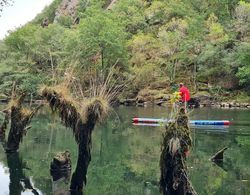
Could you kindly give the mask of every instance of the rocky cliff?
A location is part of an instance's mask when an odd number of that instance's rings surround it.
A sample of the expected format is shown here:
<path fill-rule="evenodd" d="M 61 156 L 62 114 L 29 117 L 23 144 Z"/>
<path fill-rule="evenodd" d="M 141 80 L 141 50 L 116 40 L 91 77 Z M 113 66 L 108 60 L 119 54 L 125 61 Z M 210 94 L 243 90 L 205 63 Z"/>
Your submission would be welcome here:
<path fill-rule="evenodd" d="M 79 2 L 79 0 L 62 0 L 62 2 L 58 8 L 55 13 L 55 17 L 54 22 L 56 22 L 59 17 L 64 16 L 71 16 L 73 18 L 75 17 L 76 11 L 77 6 Z"/>

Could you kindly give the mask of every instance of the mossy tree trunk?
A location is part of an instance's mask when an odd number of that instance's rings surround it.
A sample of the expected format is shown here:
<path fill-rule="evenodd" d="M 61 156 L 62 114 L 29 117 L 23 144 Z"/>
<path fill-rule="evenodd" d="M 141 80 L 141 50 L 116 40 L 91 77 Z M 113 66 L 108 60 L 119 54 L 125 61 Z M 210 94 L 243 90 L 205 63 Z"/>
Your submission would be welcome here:
<path fill-rule="evenodd" d="M 174 122 L 170 123 L 166 128 L 166 130 L 162 146 L 162 151 L 160 159 L 160 171 L 161 169 L 160 188 L 162 195 L 195 195 L 196 193 L 193 188 L 188 178 L 187 173 L 187 168 L 185 164 L 187 154 L 192 144 L 189 127 L 188 126 L 188 118 L 185 113 L 185 109 L 181 108 Z"/>
<path fill-rule="evenodd" d="M 32 111 L 27 109 L 24 109 L 22 105 L 25 97 L 24 93 L 17 98 L 14 96 L 12 97 L 10 109 L 5 111 L 5 117 L 4 121 L 1 126 L 0 130 L 0 134 L 1 138 L 4 142 L 5 144 L 5 132 L 10 119 L 11 123 L 10 126 L 10 130 L 8 136 L 7 143 L 5 147 L 6 152 L 15 152 L 19 149 L 19 145 L 22 140 L 24 134 L 25 136 L 27 129 L 29 129 L 28 125 L 36 112 L 37 112 L 40 107 L 41 106 L 39 106 Z"/>
<path fill-rule="evenodd" d="M 1 126 L 0 127 L 0 140 L 3 141 L 5 140 L 5 134 L 7 127 L 9 123 L 10 113 L 6 110 L 3 112 L 5 113 L 5 117 L 3 122 Z"/>
<path fill-rule="evenodd" d="M 79 134 L 78 154 L 77 166 L 72 176 L 70 190 L 75 191 L 82 191 L 84 187 L 84 183 L 86 185 L 87 180 L 86 178 L 88 166 L 91 160 L 91 135 L 93 130 L 96 123 L 97 117 L 92 114 L 91 114 L 85 124 L 81 123 L 77 125 L 80 131 Z"/>
<path fill-rule="evenodd" d="M 75 170 L 72 176 L 71 180 L 70 191 L 75 192 L 83 191 L 87 181 L 86 177 L 89 164 L 91 160 L 91 135 L 96 123 L 98 122 L 105 111 L 105 107 L 103 105 L 102 101 L 94 98 L 93 100 L 86 104 L 83 110 L 77 105 L 82 105 L 73 102 L 71 98 L 67 99 L 67 97 L 65 94 L 58 92 L 58 88 L 49 88 L 49 87 L 42 90 L 42 94 L 47 100 L 53 111 L 57 110 L 61 119 L 63 124 L 67 127 L 72 128 L 75 139 L 78 144 L 78 154 L 77 165 Z M 85 115 L 83 116 L 80 111 L 84 111 Z"/>

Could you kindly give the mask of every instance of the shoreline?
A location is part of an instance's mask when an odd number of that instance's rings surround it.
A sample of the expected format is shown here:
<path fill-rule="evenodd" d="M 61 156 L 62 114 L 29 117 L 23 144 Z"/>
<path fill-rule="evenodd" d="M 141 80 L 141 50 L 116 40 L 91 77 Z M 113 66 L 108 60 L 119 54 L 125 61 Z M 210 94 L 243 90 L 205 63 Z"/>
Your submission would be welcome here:
<path fill-rule="evenodd" d="M 250 109 L 250 103 L 243 102 L 229 101 L 228 102 L 224 101 L 220 101 L 216 102 L 216 101 L 211 102 L 205 101 L 197 101 L 199 102 L 195 102 L 193 107 L 195 108 L 210 107 L 220 108 L 237 109 Z M 166 100 L 148 101 L 139 101 L 135 98 L 136 99 L 125 99 L 116 103 L 116 105 L 133 106 L 139 107 L 158 106 L 164 106 L 162 107 L 170 106 L 171 104 L 170 102 Z"/>
<path fill-rule="evenodd" d="M 217 101 L 219 102 L 213 101 L 202 101 L 195 99 L 197 98 L 192 98 L 194 102 L 194 104 L 192 104 L 194 108 L 211 107 L 219 108 L 236 109 L 250 109 L 250 103 L 243 102 L 229 101 Z M 120 105 L 131 107 L 129 106 L 143 107 L 156 106 L 160 106 L 164 107 L 171 106 L 171 102 L 170 104 L 169 100 L 163 99 L 161 99 L 153 101 L 145 101 L 139 100 L 136 98 L 125 98 L 125 99 L 117 101 L 111 104 L 115 107 L 122 106 Z M 45 104 L 48 103 L 44 100 L 32 100 L 32 102 L 31 102 L 27 100 L 25 101 L 23 101 L 27 104 L 36 105 L 41 104 Z M 6 104 L 8 103 L 8 99 L 0 99 L 0 104 Z"/>

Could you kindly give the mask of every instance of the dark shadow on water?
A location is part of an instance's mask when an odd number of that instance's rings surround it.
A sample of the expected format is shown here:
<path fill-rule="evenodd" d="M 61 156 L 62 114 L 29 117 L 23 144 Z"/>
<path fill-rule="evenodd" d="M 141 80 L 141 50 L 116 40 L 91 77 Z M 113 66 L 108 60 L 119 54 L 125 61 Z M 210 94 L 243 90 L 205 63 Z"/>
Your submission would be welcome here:
<path fill-rule="evenodd" d="M 225 159 L 227 160 L 222 161 L 224 160 L 218 161 L 212 161 L 213 163 L 222 169 L 226 172 L 231 171 L 234 169 L 233 165 L 230 159 Z"/>

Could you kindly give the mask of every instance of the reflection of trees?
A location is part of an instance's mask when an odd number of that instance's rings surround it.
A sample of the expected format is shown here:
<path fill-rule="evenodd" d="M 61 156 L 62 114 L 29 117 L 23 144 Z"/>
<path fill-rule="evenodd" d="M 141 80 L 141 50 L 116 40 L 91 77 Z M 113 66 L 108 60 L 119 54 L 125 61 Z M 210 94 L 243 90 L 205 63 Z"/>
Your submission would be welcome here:
<path fill-rule="evenodd" d="M 98 195 L 105 194 L 144 194 L 144 189 L 151 191 L 151 194 L 159 194 L 157 181 L 159 172 L 159 163 L 160 141 L 161 134 L 157 130 L 153 131 L 149 127 L 147 130 L 132 126 L 131 119 L 131 113 L 124 113 L 125 109 L 115 114 L 121 115 L 119 117 L 112 115 L 109 120 L 98 128 L 93 135 L 93 159 L 88 172 L 89 180 L 89 184 L 86 189 L 86 193 Z M 156 184 L 152 185 L 151 180 L 156 181 Z"/>
<path fill-rule="evenodd" d="M 24 191 L 27 189 L 31 190 L 32 193 L 36 195 L 40 194 L 34 189 L 30 180 L 25 174 L 23 170 L 25 167 L 26 169 L 25 164 L 22 160 L 19 155 L 19 152 L 14 152 L 10 153 L 6 153 L 7 161 L 7 165 L 9 168 L 9 175 L 10 179 L 9 190 L 9 194 L 12 195 L 21 195 L 23 191 Z M 7 145 L 4 137 L 1 137 L 0 140 L 1 145 L 2 145 L 4 150 L 6 150 L 6 147 Z"/>
<path fill-rule="evenodd" d="M 194 167 L 190 171 L 192 183 L 193 183 L 199 194 L 250 194 L 247 191 L 249 184 L 246 180 L 249 180 L 249 174 L 250 176 L 249 168 L 250 164 L 249 149 L 243 145 L 239 147 L 235 141 L 236 139 L 238 142 L 238 136 L 227 133 L 219 134 L 212 133 L 210 134 L 205 134 L 202 132 L 198 132 L 195 136 L 195 145 L 193 150 L 189 159 L 189 166 Z M 216 151 L 225 146 L 229 146 L 229 149 L 225 152 L 224 157 L 224 161 L 218 166 L 208 160 Z"/>
<path fill-rule="evenodd" d="M 21 195 L 23 191 L 24 191 L 27 189 L 31 190 L 32 193 L 36 195 L 40 194 L 34 189 L 30 180 L 25 174 L 23 170 L 24 166 L 24 164 L 21 158 L 19 157 L 19 153 L 17 152 L 13 152 L 15 153 L 7 153 L 7 163 L 9 168 L 10 180 L 9 189 L 10 195 Z"/>
<path fill-rule="evenodd" d="M 93 133 L 92 163 L 90 165 L 88 173 L 88 184 L 86 187 L 86 194 L 94 195 L 113 194 L 143 194 L 144 181 L 151 183 L 145 183 L 145 187 L 155 191 L 151 194 L 159 194 L 157 186 L 155 189 L 150 180 L 158 179 L 160 176 L 151 176 L 159 174 L 159 164 L 158 164 L 160 148 L 161 133 L 158 128 L 153 127 L 145 128 L 131 126 L 131 115 L 145 116 L 145 113 L 137 113 L 136 108 L 125 109 L 119 108 L 118 112 L 119 118 L 117 121 L 112 118 L 108 120 L 106 126 L 101 125 Z M 188 159 L 188 166 L 192 182 L 196 190 L 201 194 L 250 194 L 249 189 L 249 178 L 250 172 L 249 137 L 236 136 L 228 133 L 216 134 L 197 130 L 194 140 L 195 144 Z M 32 181 L 34 181 L 39 190 L 46 194 L 51 194 L 51 182 L 48 178 L 48 169 L 50 161 L 47 157 L 48 147 L 50 142 L 49 137 L 51 130 L 51 119 L 48 110 L 42 109 L 40 115 L 32 122 L 32 129 L 25 138 L 25 144 L 21 144 L 21 155 L 24 160 L 28 159 L 29 165 L 32 169 L 28 173 L 33 176 Z M 50 160 L 53 154 L 66 148 L 71 150 L 73 160 L 77 158 L 76 144 L 71 132 L 64 128 L 56 118 L 55 128 L 52 140 L 51 151 L 48 156 Z M 230 146 L 228 150 L 225 154 L 224 166 L 227 168 L 227 172 L 212 163 L 208 160 L 217 150 L 224 146 Z M 3 163 L 5 153 L 1 151 L 0 155 Z M 102 163 L 100 163 L 100 152 L 102 156 Z M 72 160 L 72 167 L 76 163 Z M 230 159 L 231 165 L 227 166 Z M 103 143 L 101 148 L 101 138 Z"/>

